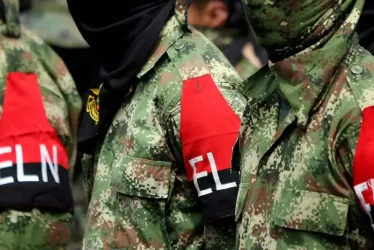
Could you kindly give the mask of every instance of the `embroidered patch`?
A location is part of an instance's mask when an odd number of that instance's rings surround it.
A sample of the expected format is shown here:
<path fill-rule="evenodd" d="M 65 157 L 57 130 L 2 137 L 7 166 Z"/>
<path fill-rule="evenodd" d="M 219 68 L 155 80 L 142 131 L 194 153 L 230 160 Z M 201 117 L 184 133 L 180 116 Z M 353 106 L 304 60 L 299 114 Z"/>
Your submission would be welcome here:
<path fill-rule="evenodd" d="M 101 84 L 99 88 L 91 89 L 90 88 L 90 92 L 86 105 L 86 112 L 88 112 L 89 113 L 91 118 L 95 121 L 95 124 L 97 124 L 99 120 L 99 108 L 100 110 L 99 101 L 99 94 L 103 84 Z"/>

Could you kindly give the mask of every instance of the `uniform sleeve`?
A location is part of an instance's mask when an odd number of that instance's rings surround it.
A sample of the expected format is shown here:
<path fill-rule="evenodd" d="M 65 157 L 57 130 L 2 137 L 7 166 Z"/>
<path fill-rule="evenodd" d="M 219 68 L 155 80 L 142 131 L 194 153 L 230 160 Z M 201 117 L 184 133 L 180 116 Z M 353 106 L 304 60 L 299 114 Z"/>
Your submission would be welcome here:
<path fill-rule="evenodd" d="M 358 212 L 357 219 L 351 227 L 354 228 L 355 226 L 360 227 L 360 234 L 366 234 L 372 238 L 374 225 L 373 223 L 374 213 L 374 162 L 372 159 L 374 152 L 374 130 L 372 129 L 374 125 L 374 110 L 369 110 L 367 109 L 363 111 L 362 121 L 353 122 L 345 132 L 343 137 L 345 139 L 339 144 L 341 145 L 337 153 L 339 160 L 338 160 L 344 167 L 348 174 L 351 187 L 354 192 L 356 197 L 355 200 L 358 204 L 359 209 L 356 210 L 351 213 Z"/>
<path fill-rule="evenodd" d="M 67 75 L 57 78 L 57 82 L 64 97 L 68 108 L 69 119 L 70 129 L 70 147 L 68 148 L 69 158 L 69 164 L 72 168 L 75 163 L 77 155 L 77 140 L 78 122 L 82 104 L 80 97 L 78 93 L 74 82 L 69 73 Z M 61 60 L 62 59 L 57 59 L 61 61 L 61 67 L 66 67 Z"/>
<path fill-rule="evenodd" d="M 46 45 L 42 58 L 44 60 L 46 60 L 45 65 L 50 74 L 57 84 L 62 94 L 67 107 L 68 115 L 68 123 L 70 135 L 68 135 L 67 142 L 67 148 L 69 159 L 69 167 L 73 169 L 77 156 L 77 141 L 78 121 L 81 109 L 82 103 L 81 99 L 76 88 L 75 82 L 73 80 L 67 68 L 61 58 L 59 58 L 57 54 L 48 47 Z"/>
<path fill-rule="evenodd" d="M 225 218 L 233 216 L 236 202 L 237 190 L 239 183 L 239 172 L 234 170 L 233 163 L 236 157 L 233 158 L 234 149 L 238 139 L 240 124 L 240 119 L 246 103 L 244 99 L 237 91 L 218 88 L 209 76 L 205 78 L 191 79 L 183 83 L 182 100 L 172 111 L 167 121 L 168 143 L 179 165 L 184 167 L 188 180 L 195 190 L 201 204 L 201 211 L 205 224 L 210 223 Z M 197 97 L 193 95 L 210 84 L 206 82 L 214 83 L 210 86 L 217 95 Z M 203 101 L 210 98 L 209 103 Z"/>

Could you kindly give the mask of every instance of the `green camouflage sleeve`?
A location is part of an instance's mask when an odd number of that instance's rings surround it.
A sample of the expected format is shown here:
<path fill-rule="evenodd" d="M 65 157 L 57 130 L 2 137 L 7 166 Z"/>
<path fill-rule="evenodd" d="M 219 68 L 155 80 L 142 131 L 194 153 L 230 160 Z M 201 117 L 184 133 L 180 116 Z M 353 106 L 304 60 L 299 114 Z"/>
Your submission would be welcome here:
<path fill-rule="evenodd" d="M 351 127 L 347 128 L 346 132 L 341 136 L 339 145 L 336 149 L 335 156 L 336 154 L 336 163 L 337 169 L 341 169 L 342 171 L 346 171 L 348 178 L 347 180 L 348 190 L 355 190 L 356 195 L 350 195 L 349 211 L 350 217 L 356 219 L 352 221 L 349 221 L 348 232 L 351 235 L 349 239 L 352 249 L 371 249 L 372 245 L 372 240 L 374 233 L 373 229 L 370 225 L 372 224 L 372 216 L 371 209 L 367 210 L 365 209 L 366 199 L 364 199 L 364 204 L 361 205 L 359 195 L 361 192 L 357 192 L 354 179 L 355 180 L 357 173 L 354 168 L 355 166 L 354 162 L 355 162 L 356 151 L 360 135 L 361 127 L 361 122 L 357 120 Z M 371 174 L 369 170 L 365 175 Z M 367 216 L 362 216 L 365 211 Z M 345 176 L 342 173 L 341 177 Z M 366 241 L 362 239 L 367 239 Z"/>
<path fill-rule="evenodd" d="M 30 212 L 11 210 L 0 213 L 0 231 L 2 232 L 0 235 L 0 249 L 6 249 L 29 250 L 33 249 L 38 250 L 65 250 L 68 244 L 70 238 L 72 217 L 71 213 L 54 213 L 43 211 L 38 209 L 34 209 Z"/>
<path fill-rule="evenodd" d="M 25 38 L 30 45 L 31 50 L 38 58 L 51 79 L 56 85 L 61 94 L 67 109 L 66 123 L 65 123 L 55 124 L 60 128 L 64 127 L 65 134 L 62 139 L 68 151 L 70 168 L 73 168 L 76 158 L 76 154 L 77 150 L 76 147 L 78 124 L 79 115 L 81 110 L 82 102 L 77 90 L 74 82 L 66 66 L 62 60 L 53 50 L 37 37 L 33 34 L 25 30 Z M 44 87 L 42 84 L 42 92 Z"/>
<path fill-rule="evenodd" d="M 17 143 L 15 147 L 17 164 L 7 168 L 12 172 L 17 172 L 11 182 L 6 183 L 2 182 L 2 194 L 0 220 L 0 249 L 14 249 L 25 250 L 32 249 L 59 250 L 66 249 L 70 237 L 72 217 L 71 211 L 73 203 L 69 186 L 68 165 L 74 162 L 77 119 L 81 105 L 74 83 L 65 66 L 52 50 L 40 39 L 32 34 L 20 28 L 18 14 L 18 0 L 13 0 L 3 1 L 1 7 L 4 12 L 5 24 L 1 21 L 0 30 L 0 81 L 1 89 L 0 94 L 2 122 L 9 134 L 3 131 L 2 136 L 2 148 L 8 148 L 13 153 L 12 144 Z M 24 170 L 33 171 L 34 175 L 27 175 L 34 181 L 26 181 Z M 49 206 L 61 207 L 64 212 L 50 211 Z M 51 175 L 43 171 L 48 163 Z M 45 209 L 35 209 L 41 205 L 48 204 Z M 28 154 L 39 159 L 26 159 Z M 12 208 L 23 208 L 21 212 Z M 47 148 L 52 148 L 53 153 L 49 152 Z M 11 143 L 6 138 L 12 138 Z M 7 121 L 6 118 L 15 118 Z"/>
<path fill-rule="evenodd" d="M 20 72 L 28 74 L 35 74 L 37 77 L 47 118 L 49 122 L 55 130 L 63 145 L 68 152 L 68 157 L 70 161 L 70 167 L 74 165 L 76 151 L 75 147 L 76 141 L 77 121 L 80 108 L 80 99 L 75 88 L 75 84 L 61 59 L 40 39 L 23 29 L 21 39 L 16 39 L 5 37 L 0 38 L 2 47 L 1 68 L 2 73 L 1 84 L 4 85 L 6 74 L 13 72 Z M 9 210 L 5 211 L 0 214 L 0 231 L 3 232 L 0 236 L 0 249 L 37 249 L 56 250 L 65 249 L 68 243 L 70 236 L 70 229 L 72 218 L 72 214 L 67 212 L 65 213 L 51 212 L 41 209 L 33 209 L 29 211 L 21 211 Z M 25 110 L 25 112 L 33 112 L 33 110 Z M 3 101 L 3 91 L 1 100 Z"/>
<path fill-rule="evenodd" d="M 373 116 L 374 98 L 373 75 L 372 67 L 374 66 L 372 57 L 369 53 L 358 47 L 354 59 L 347 72 L 348 86 L 348 90 L 352 97 L 344 99 L 346 105 L 342 105 L 336 117 L 340 117 L 337 128 L 337 137 L 331 145 L 333 145 L 331 154 L 334 160 L 332 161 L 340 171 L 339 176 L 347 188 L 347 190 L 351 190 L 348 196 L 350 200 L 349 208 L 350 218 L 355 218 L 348 222 L 348 232 L 350 235 L 350 246 L 354 249 L 371 249 L 373 244 L 372 240 L 374 233 L 373 213 L 374 203 L 373 196 L 374 190 L 372 186 L 374 175 L 372 156 L 374 152 L 372 147 L 373 143 L 372 129 L 374 122 Z"/>
<path fill-rule="evenodd" d="M 241 79 L 231 67 L 227 64 L 225 59 L 222 59 L 216 51 L 210 51 L 209 45 L 205 44 L 205 48 L 201 50 L 204 60 L 208 64 L 213 64 L 214 61 L 223 67 L 211 67 L 213 68 L 211 72 L 214 81 L 223 96 L 225 100 L 237 116 L 241 118 L 245 107 L 246 101 L 243 96 L 239 93 L 237 88 L 241 83 Z M 193 184 L 188 183 L 185 170 L 186 166 L 185 166 L 182 148 L 181 131 L 181 102 L 179 101 L 171 110 L 167 116 L 166 127 L 168 144 L 170 149 L 178 164 L 178 171 L 179 175 L 175 179 L 184 179 L 187 184 L 193 189 Z M 216 222 L 205 223 L 204 237 L 205 239 L 205 247 L 208 249 L 233 249 L 235 245 L 235 222 L 224 219 Z M 182 72 L 182 78 L 188 79 Z M 198 198 L 196 193 L 195 194 L 195 203 Z M 182 65 L 186 68 L 186 63 Z M 180 195 L 185 195 L 181 193 Z"/>
<path fill-rule="evenodd" d="M 205 224 L 204 236 L 206 249 L 233 249 L 235 245 L 235 237 L 236 227 L 234 221 L 229 219 L 224 219 L 214 222 Z M 169 146 L 179 165 L 178 169 L 185 169 L 182 150 L 180 133 L 181 109 L 180 103 L 172 110 L 171 115 L 167 121 L 167 135 Z M 245 102 L 241 96 L 234 90 L 230 90 L 222 88 L 222 92 L 226 100 L 238 116 L 241 118 Z M 187 179 L 185 173 L 183 173 L 176 178 L 183 178 L 187 184 Z M 239 158 L 239 156 L 235 156 L 233 157 Z M 178 195 L 184 195 L 183 193 Z"/>

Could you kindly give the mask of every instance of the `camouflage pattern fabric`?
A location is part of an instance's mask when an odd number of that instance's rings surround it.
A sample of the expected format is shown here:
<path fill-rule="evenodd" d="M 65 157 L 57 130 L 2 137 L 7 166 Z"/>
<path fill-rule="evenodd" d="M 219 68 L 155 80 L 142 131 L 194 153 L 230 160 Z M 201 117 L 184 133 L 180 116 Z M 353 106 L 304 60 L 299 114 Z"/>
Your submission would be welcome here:
<path fill-rule="evenodd" d="M 0 249 L 5 250 L 62 250 L 66 249 L 68 243 L 70 238 L 72 218 L 72 214 L 59 214 L 46 212 L 35 209 L 30 212 L 23 212 L 12 210 L 0 213 Z"/>
<path fill-rule="evenodd" d="M 222 51 L 231 44 L 236 36 L 242 36 L 241 31 L 233 28 L 210 29 L 206 28 L 199 28 L 198 30 L 206 37 L 211 41 Z M 243 80 L 247 79 L 252 75 L 259 70 L 255 65 L 254 65 L 243 55 L 242 59 L 235 65 L 233 65 L 237 72 Z"/>
<path fill-rule="evenodd" d="M 38 78 L 47 118 L 68 151 L 70 168 L 74 166 L 76 155 L 76 138 L 78 117 L 81 106 L 81 101 L 76 90 L 75 85 L 64 64 L 56 54 L 39 38 L 28 31 L 20 29 L 18 15 L 18 0 L 9 0 L 4 3 L 5 16 L 7 23 L 0 21 L 0 36 L 1 58 L 0 69 L 1 73 L 0 80 L 1 89 L 0 94 L 1 105 L 0 110 L 2 114 L 6 80 L 5 79 L 9 72 L 35 73 Z M 23 211 L 8 210 L 0 213 L 0 249 L 35 250 L 53 250 L 66 249 L 70 236 L 72 217 L 71 213 L 57 213 L 34 209 L 27 212 Z M 29 109 L 24 112 L 31 112 Z"/>
<path fill-rule="evenodd" d="M 66 0 L 31 0 L 32 4 L 31 9 L 21 13 L 21 22 L 24 27 L 33 32 L 43 39 L 47 44 L 58 48 L 71 49 L 83 49 L 89 47 L 81 35 L 74 22 L 69 12 Z M 88 206 L 83 189 L 83 182 L 81 176 L 79 179 L 73 183 L 72 189 L 76 206 L 73 223 L 73 229 L 71 237 L 71 243 L 68 249 L 80 249 L 83 238 L 83 234 L 86 218 L 86 211 Z M 69 68 L 70 66 L 71 73 L 76 81 L 76 84 L 86 84 L 78 81 L 83 77 L 81 76 L 76 76 L 72 70 L 76 70 L 75 68 L 71 68 L 68 60 L 66 63 Z M 80 74 L 87 73 L 81 69 Z M 78 85 L 79 90 L 83 86 Z"/>
<path fill-rule="evenodd" d="M 74 22 L 69 12 L 66 0 L 32 0 L 32 7 L 30 10 L 26 11 L 21 14 L 21 24 L 36 34 L 49 44 L 55 46 L 65 48 L 88 48 L 88 44 L 84 40 Z"/>
<path fill-rule="evenodd" d="M 324 249 L 328 250 L 355 249 L 374 249 L 374 232 L 370 225 L 370 220 L 360 207 L 353 189 L 353 160 L 362 122 L 362 111 L 366 108 L 374 105 L 374 58 L 358 44 L 357 37 L 354 31 L 363 6 L 364 0 L 341 0 L 319 1 L 310 0 L 294 1 L 273 1 L 245 0 L 247 13 L 262 44 L 267 50 L 273 63 L 259 71 L 244 84 L 243 93 L 250 99 L 245 112 L 240 141 L 241 159 L 241 181 L 236 214 L 238 225 L 236 249 L 278 250 L 301 249 Z M 300 46 L 292 47 L 295 38 Z M 282 56 L 288 55 L 286 59 L 273 60 Z"/>
<path fill-rule="evenodd" d="M 180 103 L 183 79 L 202 74 L 210 73 L 228 102 L 239 116 L 244 111 L 245 99 L 235 90 L 242 80 L 220 52 L 205 38 L 199 32 L 186 30 L 185 15 L 186 1 L 177 1 L 177 13 L 166 24 L 160 36 L 160 41 L 153 54 L 138 74 L 139 81 L 132 91 L 125 99 L 100 147 L 94 160 L 88 156 L 84 156 L 84 170 L 87 190 L 90 197 L 89 213 L 83 249 L 228 249 L 233 249 L 235 232 L 233 225 L 210 225 L 204 228 L 197 196 L 187 179 L 182 157 L 179 128 L 180 120 Z M 94 96 L 97 90 L 92 90 Z"/>

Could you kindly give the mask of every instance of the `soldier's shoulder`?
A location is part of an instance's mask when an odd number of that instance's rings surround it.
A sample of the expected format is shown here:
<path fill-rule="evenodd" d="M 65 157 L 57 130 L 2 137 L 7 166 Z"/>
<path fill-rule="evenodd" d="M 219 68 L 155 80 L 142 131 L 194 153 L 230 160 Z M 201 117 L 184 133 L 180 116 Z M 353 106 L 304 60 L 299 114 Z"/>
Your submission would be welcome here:
<path fill-rule="evenodd" d="M 48 96 L 48 100 L 54 103 L 52 106 L 57 107 L 64 103 L 66 96 L 61 92 L 65 90 L 65 94 L 69 92 L 75 101 L 77 106 L 80 106 L 80 99 L 76 97 L 76 88 L 74 82 L 63 61 L 44 41 L 32 32 L 25 29 L 21 29 L 21 35 L 17 38 L 10 37 L 4 34 L 3 30 L 0 30 L 0 46 L 3 52 L 0 58 L 0 70 L 1 74 L 0 79 L 0 84 L 5 84 L 5 78 L 9 72 L 17 72 L 32 73 L 36 75 L 38 79 L 38 83 L 41 88 L 43 96 Z M 46 110 L 49 107 L 46 103 Z"/>
<path fill-rule="evenodd" d="M 374 106 L 374 57 L 359 45 L 354 45 L 351 51 L 346 58 L 343 67 L 344 73 L 335 76 L 335 86 L 332 91 L 334 97 L 330 99 L 330 104 L 334 107 L 332 115 L 334 122 L 331 124 L 339 124 L 337 141 L 343 142 L 347 139 L 355 143 L 357 139 L 358 132 L 361 128 L 363 115 L 364 110 L 369 107 Z M 338 95 L 338 100 L 334 99 L 336 94 Z M 344 75 L 344 78 L 340 77 Z"/>
<path fill-rule="evenodd" d="M 234 85 L 233 87 L 237 87 L 237 85 L 241 84 L 242 80 L 238 73 L 228 60 L 221 50 L 218 49 L 214 43 L 198 31 L 192 28 L 192 31 L 190 35 L 191 39 L 195 44 L 197 49 L 210 69 L 214 79 L 217 83 L 220 82 L 228 82 Z"/>
<path fill-rule="evenodd" d="M 190 28 L 191 32 L 187 32 L 174 43 L 168 50 L 168 54 L 171 60 L 180 73 L 183 80 L 207 74 L 211 74 L 214 80 L 217 84 L 222 83 L 229 83 L 235 86 L 241 84 L 241 78 L 226 58 L 218 48 L 201 33 L 193 28 Z"/>
<path fill-rule="evenodd" d="M 367 107 L 374 106 L 374 56 L 367 51 L 363 48 L 358 45 L 354 47 L 352 52 L 347 60 L 348 60 L 347 75 L 348 88 L 350 89 L 353 95 L 355 100 L 361 111 L 365 110 Z"/>
<path fill-rule="evenodd" d="M 6 77 L 6 72 L 11 72 L 15 71 L 22 72 L 35 72 L 37 65 L 41 62 L 37 59 L 42 55 L 47 53 L 45 53 L 49 49 L 47 45 L 39 38 L 26 30 L 22 29 L 20 37 L 16 38 L 6 35 L 6 29 L 5 25 L 0 25 L 0 46 L 3 52 L 1 58 L 0 68 L 3 73 L 1 77 Z"/>
<path fill-rule="evenodd" d="M 199 32 L 191 27 L 190 31 L 186 31 L 167 48 L 167 55 L 171 63 L 162 63 L 155 69 L 161 74 L 159 80 L 162 84 L 163 88 L 159 92 L 159 96 L 158 104 L 162 106 L 163 113 L 167 116 L 175 109 L 177 109 L 181 99 L 182 87 L 184 81 L 208 75 L 210 75 L 219 89 L 223 92 L 227 91 L 234 92 L 240 85 L 242 81 L 240 77 L 219 49 Z M 174 24 L 174 29 L 168 29 L 176 33 L 178 27 Z M 240 95 L 236 99 L 241 100 Z"/>

